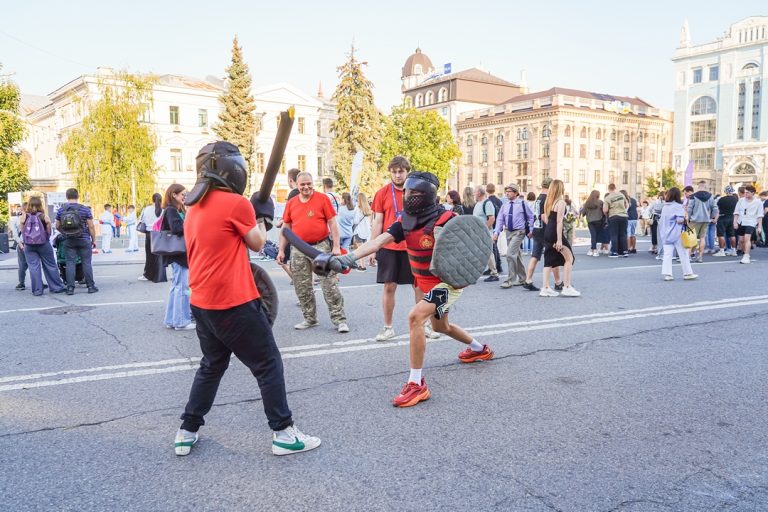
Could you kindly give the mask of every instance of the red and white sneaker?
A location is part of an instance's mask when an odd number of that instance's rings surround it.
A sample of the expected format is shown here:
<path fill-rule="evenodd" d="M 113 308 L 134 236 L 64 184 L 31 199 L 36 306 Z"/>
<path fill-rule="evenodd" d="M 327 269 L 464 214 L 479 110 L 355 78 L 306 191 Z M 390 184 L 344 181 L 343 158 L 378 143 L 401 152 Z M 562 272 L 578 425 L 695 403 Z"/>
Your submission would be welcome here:
<path fill-rule="evenodd" d="M 464 363 L 470 363 L 480 361 L 484 361 L 491 360 L 494 355 L 493 351 L 490 349 L 488 345 L 483 345 L 483 350 L 478 352 L 472 350 L 469 347 L 459 354 L 458 357 L 459 360 Z"/>
<path fill-rule="evenodd" d="M 415 405 L 430 398 L 431 394 L 423 377 L 420 385 L 413 382 L 408 382 L 397 396 L 392 401 L 393 406 L 398 407 L 410 407 Z"/>

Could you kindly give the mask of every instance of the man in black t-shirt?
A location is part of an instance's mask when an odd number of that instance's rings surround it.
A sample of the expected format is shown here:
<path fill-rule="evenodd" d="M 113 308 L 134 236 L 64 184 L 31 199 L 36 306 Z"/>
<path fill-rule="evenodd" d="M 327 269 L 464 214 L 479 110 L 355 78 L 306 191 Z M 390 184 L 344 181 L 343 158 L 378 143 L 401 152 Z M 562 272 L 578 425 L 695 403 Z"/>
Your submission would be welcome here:
<path fill-rule="evenodd" d="M 533 241 L 531 255 L 527 269 L 527 273 L 523 288 L 529 291 L 540 291 L 533 283 L 533 275 L 538 262 L 543 257 L 544 247 L 544 228 L 545 226 L 543 213 L 549 186 L 553 180 L 546 176 L 542 181 L 540 194 L 534 203 L 533 210 L 534 217 L 533 228 L 527 236 L 532 238 Z M 559 266 L 552 269 L 555 280 L 555 290 L 558 291 L 562 290 L 563 284 L 560 280 Z"/>
<path fill-rule="evenodd" d="M 719 251 L 713 255 L 714 257 L 737 256 L 735 232 L 733 228 L 733 218 L 736 205 L 738 201 L 738 197 L 734 193 L 733 186 L 729 185 L 725 187 L 725 193 L 717 202 L 717 206 L 719 213 L 716 229 L 718 238 Z M 730 248 L 726 251 L 726 236 L 729 240 L 730 244 Z"/>

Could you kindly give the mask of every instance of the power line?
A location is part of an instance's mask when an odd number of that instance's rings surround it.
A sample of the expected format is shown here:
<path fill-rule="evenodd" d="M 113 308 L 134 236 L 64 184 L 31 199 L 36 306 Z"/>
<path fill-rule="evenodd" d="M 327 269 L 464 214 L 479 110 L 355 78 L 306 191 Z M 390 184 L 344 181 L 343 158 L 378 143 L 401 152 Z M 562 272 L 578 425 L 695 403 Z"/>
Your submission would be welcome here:
<path fill-rule="evenodd" d="M 19 43 L 34 49 L 40 52 L 47 54 L 60 60 L 67 61 L 78 65 L 87 68 L 92 69 L 96 67 L 92 65 L 73 60 L 54 53 L 44 49 L 22 40 L 7 32 L 1 29 L 0 30 L 0 34 L 2 34 L 9 38 L 14 40 Z"/>

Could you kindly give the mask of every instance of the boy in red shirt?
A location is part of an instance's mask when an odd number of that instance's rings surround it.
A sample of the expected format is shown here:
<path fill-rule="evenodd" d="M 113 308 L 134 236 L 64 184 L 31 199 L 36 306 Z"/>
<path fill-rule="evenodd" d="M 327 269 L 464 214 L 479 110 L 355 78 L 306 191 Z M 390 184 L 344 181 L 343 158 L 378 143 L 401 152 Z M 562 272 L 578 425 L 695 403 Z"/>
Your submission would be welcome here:
<path fill-rule="evenodd" d="M 282 360 L 251 272 L 247 249 L 258 251 L 263 246 L 274 216 L 274 206 L 270 198 L 264 203 L 254 200 L 252 204 L 242 196 L 247 180 L 246 163 L 236 146 L 227 142 L 217 142 L 203 147 L 197 157 L 198 181 L 185 200 L 188 207 L 184 228 L 189 268 L 192 308 L 201 350 L 203 354 L 175 440 L 176 455 L 187 455 L 198 439 L 198 431 L 213 404 L 218 387 L 233 353 L 248 367 L 256 378 L 261 392 L 263 408 L 273 432 L 272 452 L 276 455 L 285 455 L 314 449 L 320 445 L 320 439 L 303 434 L 293 423 L 292 415 L 287 403 Z"/>
<path fill-rule="evenodd" d="M 469 346 L 458 356 L 460 361 L 467 363 L 493 359 L 493 351 L 486 345 L 482 345 L 458 325 L 449 323 L 448 316 L 449 309 L 461 295 L 462 290 L 454 288 L 443 282 L 429 271 L 435 239 L 434 232 L 457 214 L 445 211 L 435 202 L 439 181 L 435 175 L 425 172 L 411 172 L 405 182 L 404 213 L 401 220 L 393 223 L 387 231 L 346 255 L 334 257 L 331 261 L 340 263 L 342 267 L 352 266 L 356 260 L 373 253 L 386 244 L 405 242 L 411 268 L 416 284 L 425 295 L 409 312 L 410 344 L 410 375 L 407 383 L 393 401 L 395 407 L 410 407 L 430 398 L 431 394 L 422 375 L 426 346 L 424 322 L 430 318 L 433 331 L 447 335 Z"/>

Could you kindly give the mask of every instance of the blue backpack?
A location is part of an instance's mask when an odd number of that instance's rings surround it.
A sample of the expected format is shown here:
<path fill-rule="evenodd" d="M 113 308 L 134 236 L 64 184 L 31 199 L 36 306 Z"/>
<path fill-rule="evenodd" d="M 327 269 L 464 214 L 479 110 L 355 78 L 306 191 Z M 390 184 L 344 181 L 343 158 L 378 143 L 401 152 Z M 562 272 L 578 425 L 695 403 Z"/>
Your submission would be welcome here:
<path fill-rule="evenodd" d="M 45 229 L 45 227 L 40 217 L 40 213 L 27 216 L 22 235 L 23 244 L 34 245 L 40 245 L 46 243 L 48 240 L 48 235 Z"/>

